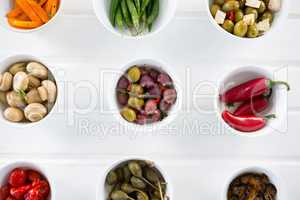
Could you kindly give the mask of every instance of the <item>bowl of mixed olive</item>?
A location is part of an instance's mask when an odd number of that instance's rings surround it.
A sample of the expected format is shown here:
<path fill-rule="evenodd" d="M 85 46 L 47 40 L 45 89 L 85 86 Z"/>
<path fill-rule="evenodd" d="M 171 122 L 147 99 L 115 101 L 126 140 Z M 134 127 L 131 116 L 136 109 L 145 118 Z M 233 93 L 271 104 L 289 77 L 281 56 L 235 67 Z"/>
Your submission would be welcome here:
<path fill-rule="evenodd" d="M 140 126 L 145 125 L 156 125 L 169 120 L 171 116 L 174 116 L 174 109 L 177 105 L 178 91 L 173 80 L 169 74 L 162 68 L 160 63 L 147 60 L 144 60 L 146 64 L 140 64 L 144 61 L 136 61 L 127 66 L 125 71 L 118 80 L 115 88 L 116 92 L 115 101 L 120 112 L 121 120 L 126 122 L 126 124 L 136 125 Z"/>
<path fill-rule="evenodd" d="M 103 194 L 105 195 L 105 199 L 114 200 L 170 200 L 170 190 L 169 185 L 161 171 L 154 162 L 145 160 L 126 160 L 126 161 L 119 163 L 110 170 L 106 176 L 105 181 Z"/>
<path fill-rule="evenodd" d="M 274 29 L 282 17 L 283 19 L 286 2 L 285 0 L 209 0 L 208 5 L 210 13 L 210 18 L 217 27 L 224 32 L 224 31 L 240 38 L 257 38 L 262 36 Z"/>
<path fill-rule="evenodd" d="M 20 56 L 7 57 L 1 64 L 0 83 L 0 100 L 1 118 L 8 122 L 14 123 L 27 124 L 39 122 L 47 116 L 53 108 L 56 102 L 57 96 L 57 86 L 53 75 L 47 67 L 35 58 L 28 56 Z"/>
<path fill-rule="evenodd" d="M 227 187 L 225 197 L 224 199 L 229 200 L 242 200 L 246 199 L 261 200 L 274 200 L 281 199 L 279 195 L 280 195 L 279 187 L 278 183 L 272 174 L 264 170 L 255 168 L 256 169 L 248 169 L 238 173 L 231 181 Z"/>

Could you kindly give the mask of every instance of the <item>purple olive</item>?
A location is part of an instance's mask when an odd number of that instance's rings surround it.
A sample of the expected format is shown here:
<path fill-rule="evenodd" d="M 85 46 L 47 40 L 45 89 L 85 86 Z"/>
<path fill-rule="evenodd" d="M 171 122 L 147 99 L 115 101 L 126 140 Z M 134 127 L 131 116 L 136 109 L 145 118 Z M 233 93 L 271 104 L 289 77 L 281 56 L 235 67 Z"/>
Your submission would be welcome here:
<path fill-rule="evenodd" d="M 149 74 L 153 80 L 157 80 L 158 76 L 159 76 L 159 72 L 158 71 L 154 69 L 150 69 L 149 72 Z"/>
<path fill-rule="evenodd" d="M 140 84 L 143 88 L 144 87 L 149 88 L 153 86 L 155 84 L 152 78 L 148 75 L 144 75 L 141 77 Z"/>
<path fill-rule="evenodd" d="M 169 111 L 172 105 L 172 104 L 167 103 L 167 102 L 163 100 L 160 102 L 159 108 L 162 112 L 166 112 Z"/>
<path fill-rule="evenodd" d="M 156 84 L 154 84 L 148 91 L 149 95 L 153 96 L 158 98 L 159 97 L 161 96 L 161 92 L 160 87 Z"/>
<path fill-rule="evenodd" d="M 175 89 L 168 89 L 164 91 L 163 96 L 163 101 L 164 101 L 169 104 L 174 104 L 177 98 L 177 93 Z"/>
<path fill-rule="evenodd" d="M 119 80 L 117 86 L 118 89 L 127 89 L 130 83 L 128 79 L 124 76 L 122 76 Z"/>
<path fill-rule="evenodd" d="M 119 92 L 117 95 L 117 100 L 119 104 L 124 106 L 127 105 L 127 104 L 129 97 L 127 94 L 121 93 Z"/>
<path fill-rule="evenodd" d="M 160 73 L 157 79 L 157 80 L 161 85 L 165 86 L 172 85 L 172 81 L 170 77 L 166 74 L 165 73 L 161 73 L 161 75 Z"/>
<path fill-rule="evenodd" d="M 148 100 L 145 105 L 145 112 L 148 114 L 146 115 L 153 114 L 157 109 L 157 104 L 156 100 Z"/>

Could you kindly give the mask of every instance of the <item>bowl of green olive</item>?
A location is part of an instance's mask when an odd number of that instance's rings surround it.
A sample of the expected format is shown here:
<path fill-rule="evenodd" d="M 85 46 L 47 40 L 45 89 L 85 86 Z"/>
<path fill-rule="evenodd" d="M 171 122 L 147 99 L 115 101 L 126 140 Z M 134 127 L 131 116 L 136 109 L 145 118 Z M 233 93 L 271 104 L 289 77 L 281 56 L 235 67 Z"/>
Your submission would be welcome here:
<path fill-rule="evenodd" d="M 104 187 L 102 184 L 98 195 L 103 196 L 104 194 L 104 199 L 119 200 L 137 200 L 170 200 L 170 185 L 162 171 L 154 162 L 146 160 L 138 159 L 130 159 L 123 161 L 119 162 L 112 166 L 107 172 L 105 178 Z"/>
<path fill-rule="evenodd" d="M 176 112 L 178 109 L 180 97 L 179 90 L 174 80 L 178 80 L 166 70 L 166 65 L 151 59 L 144 59 L 131 62 L 125 66 L 125 70 L 121 70 L 117 77 L 113 90 L 115 90 L 115 97 L 109 102 L 113 102 L 113 110 L 118 112 L 117 117 L 120 122 L 127 127 L 131 127 L 135 129 L 146 128 L 153 130 L 153 128 L 165 125 L 171 121 L 176 116 Z"/>
<path fill-rule="evenodd" d="M 267 200 L 271 200 L 286 199 L 283 196 L 282 185 L 274 174 L 268 170 L 257 167 L 253 167 L 249 168 L 240 170 L 231 177 L 226 185 L 223 197 L 224 200 L 237 200 L 250 199 Z"/>
<path fill-rule="evenodd" d="M 260 38 L 272 32 L 276 29 L 286 16 L 287 0 L 208 0 L 208 4 L 207 6 L 209 14 L 209 18 L 212 23 L 221 31 L 237 38 L 247 39 Z"/>

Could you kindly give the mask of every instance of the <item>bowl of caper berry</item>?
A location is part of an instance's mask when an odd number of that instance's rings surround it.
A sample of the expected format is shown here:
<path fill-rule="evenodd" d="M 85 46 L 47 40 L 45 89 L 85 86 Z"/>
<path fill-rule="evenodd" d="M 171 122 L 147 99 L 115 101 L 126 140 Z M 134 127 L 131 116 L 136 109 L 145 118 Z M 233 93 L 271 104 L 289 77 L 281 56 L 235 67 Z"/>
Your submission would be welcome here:
<path fill-rule="evenodd" d="M 260 38 L 273 32 L 278 28 L 283 20 L 287 15 L 287 0 L 207 0 L 208 5 L 207 6 L 209 14 L 209 18 L 216 28 L 222 32 L 237 38 L 247 39 Z"/>
<path fill-rule="evenodd" d="M 160 200 L 170 200 L 170 186 L 161 169 L 157 165 L 157 164 L 151 161 L 139 159 L 131 159 L 127 160 L 123 160 L 110 167 L 105 177 L 104 188 L 102 185 L 98 194 L 102 196 L 104 195 L 104 199 L 119 200 Z"/>

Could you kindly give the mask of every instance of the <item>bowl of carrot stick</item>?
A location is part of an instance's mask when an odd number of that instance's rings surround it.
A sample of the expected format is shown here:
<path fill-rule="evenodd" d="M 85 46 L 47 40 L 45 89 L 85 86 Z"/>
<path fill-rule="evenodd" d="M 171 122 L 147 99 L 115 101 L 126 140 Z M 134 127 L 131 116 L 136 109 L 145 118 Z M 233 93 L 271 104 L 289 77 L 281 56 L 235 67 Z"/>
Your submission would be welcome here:
<path fill-rule="evenodd" d="M 29 32 L 42 29 L 56 18 L 60 9 L 61 5 L 61 0 L 2 0 L 1 3 L 0 14 L 2 17 L 0 21 L 0 24 L 14 31 L 21 32 Z"/>

